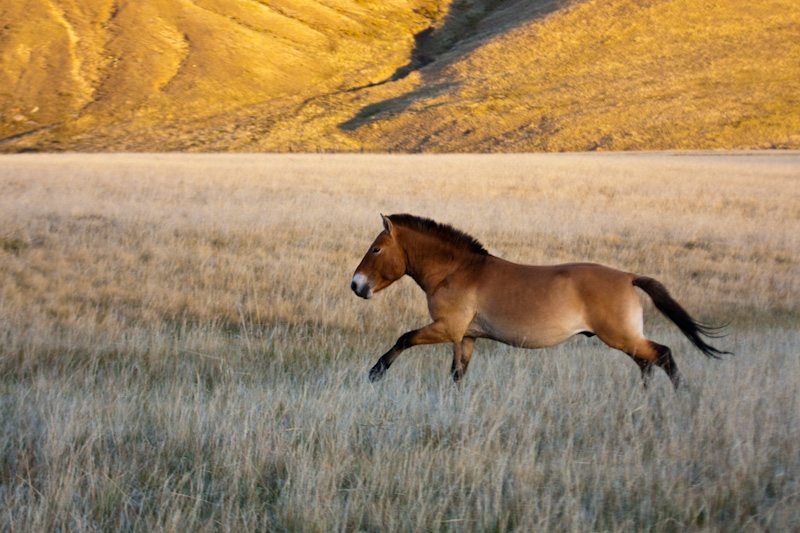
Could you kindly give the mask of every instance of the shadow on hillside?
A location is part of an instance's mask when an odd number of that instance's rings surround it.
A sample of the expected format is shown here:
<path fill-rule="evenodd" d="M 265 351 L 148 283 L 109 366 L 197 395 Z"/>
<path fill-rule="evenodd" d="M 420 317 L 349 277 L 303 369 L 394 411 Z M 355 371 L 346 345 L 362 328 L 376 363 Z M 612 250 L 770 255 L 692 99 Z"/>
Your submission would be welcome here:
<path fill-rule="evenodd" d="M 403 95 L 365 106 L 351 119 L 340 124 L 339 128 L 346 131 L 353 131 L 365 124 L 381 118 L 378 115 L 394 114 L 402 112 L 410 106 L 414 101 L 425 98 L 432 98 L 459 84 L 456 83 L 441 83 L 433 86 L 427 86 L 411 93 Z"/>
<path fill-rule="evenodd" d="M 369 122 L 379 119 L 377 115 L 387 112 L 394 114 L 401 112 L 417 101 L 435 96 L 456 84 L 444 83 L 428 87 L 425 82 L 433 82 L 432 77 L 426 77 L 424 68 L 447 55 L 446 61 L 450 62 L 478 47 L 484 41 L 499 34 L 508 32 L 522 24 L 548 15 L 577 1 L 573 0 L 452 0 L 447 16 L 438 24 L 434 24 L 415 35 L 415 47 L 412 51 L 408 63 L 398 69 L 386 79 L 366 86 L 353 88 L 347 92 L 353 92 L 393 82 L 404 78 L 414 71 L 421 71 L 423 82 L 421 87 L 404 95 L 365 106 L 352 118 L 340 124 L 339 128 L 346 131 L 352 131 Z"/>

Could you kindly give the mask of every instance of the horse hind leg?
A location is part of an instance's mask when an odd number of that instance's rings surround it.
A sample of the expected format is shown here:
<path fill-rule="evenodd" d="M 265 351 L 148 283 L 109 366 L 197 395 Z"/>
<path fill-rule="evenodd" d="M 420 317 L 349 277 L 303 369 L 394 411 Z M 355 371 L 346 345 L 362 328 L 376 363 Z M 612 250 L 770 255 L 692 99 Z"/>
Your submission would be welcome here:
<path fill-rule="evenodd" d="M 662 345 L 650 340 L 643 336 L 638 336 L 633 338 L 613 337 L 600 333 L 599 337 L 607 344 L 628 354 L 640 368 L 644 387 L 648 387 L 652 374 L 652 369 L 654 365 L 664 370 L 676 390 L 681 385 L 682 379 L 669 347 Z"/>
<path fill-rule="evenodd" d="M 649 385 L 650 380 L 652 376 L 652 371 L 653 363 L 650 361 L 635 356 L 631 356 L 635 363 L 639 366 L 641 373 L 642 380 L 644 388 L 647 389 Z"/>
<path fill-rule="evenodd" d="M 669 347 L 656 343 L 648 339 L 643 339 L 634 350 L 623 350 L 630 355 L 640 368 L 644 385 L 646 388 L 652 375 L 652 366 L 655 365 L 662 369 L 666 373 L 675 389 L 678 389 L 682 383 L 682 378 L 673 357 Z"/>
<path fill-rule="evenodd" d="M 672 356 L 671 348 L 651 341 L 649 341 L 653 347 L 657 350 L 658 354 L 655 363 L 658 366 L 663 369 L 668 376 L 673 386 L 676 390 L 682 386 L 683 381 L 682 377 Z"/>

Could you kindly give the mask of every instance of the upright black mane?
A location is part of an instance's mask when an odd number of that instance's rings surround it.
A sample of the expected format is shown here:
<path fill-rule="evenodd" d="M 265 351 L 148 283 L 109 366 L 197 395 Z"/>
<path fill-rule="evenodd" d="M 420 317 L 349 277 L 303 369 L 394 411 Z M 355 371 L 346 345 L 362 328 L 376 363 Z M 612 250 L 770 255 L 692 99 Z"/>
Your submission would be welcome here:
<path fill-rule="evenodd" d="M 393 214 L 388 217 L 392 223 L 421 233 L 435 237 L 443 241 L 457 246 L 467 251 L 482 255 L 488 255 L 488 252 L 478 240 L 471 236 L 449 225 L 438 223 L 428 218 L 420 217 L 408 214 Z"/>

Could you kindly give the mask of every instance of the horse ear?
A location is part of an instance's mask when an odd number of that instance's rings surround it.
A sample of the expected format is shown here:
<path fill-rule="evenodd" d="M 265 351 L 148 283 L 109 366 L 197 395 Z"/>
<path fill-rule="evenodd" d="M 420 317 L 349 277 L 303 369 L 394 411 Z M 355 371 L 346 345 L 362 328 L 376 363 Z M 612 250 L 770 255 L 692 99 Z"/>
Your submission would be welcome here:
<path fill-rule="evenodd" d="M 391 221 L 388 217 L 381 214 L 382 221 L 386 232 L 390 234 L 392 233 L 393 225 Z"/>

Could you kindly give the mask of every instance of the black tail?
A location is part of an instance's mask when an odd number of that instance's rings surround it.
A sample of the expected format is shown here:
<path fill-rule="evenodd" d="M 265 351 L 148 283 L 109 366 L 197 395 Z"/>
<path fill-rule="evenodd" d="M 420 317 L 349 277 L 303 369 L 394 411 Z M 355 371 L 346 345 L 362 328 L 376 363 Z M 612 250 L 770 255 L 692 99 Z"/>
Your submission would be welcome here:
<path fill-rule="evenodd" d="M 684 334 L 692 343 L 696 347 L 708 357 L 719 359 L 719 355 L 730 355 L 732 352 L 722 351 L 706 343 L 701 335 L 711 338 L 718 338 L 722 336 L 718 332 L 723 328 L 704 325 L 694 320 L 669 293 L 663 284 L 654 279 L 647 277 L 638 277 L 633 280 L 633 285 L 639 287 L 650 296 L 658 310 L 677 325 Z"/>

